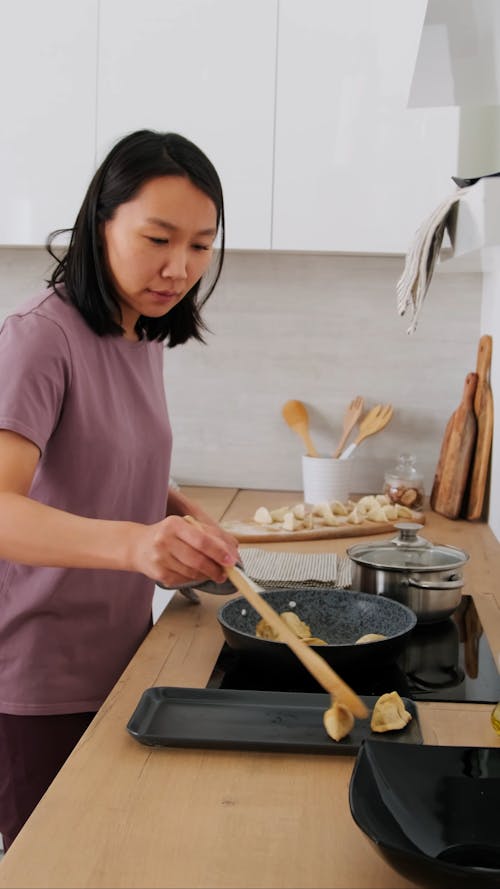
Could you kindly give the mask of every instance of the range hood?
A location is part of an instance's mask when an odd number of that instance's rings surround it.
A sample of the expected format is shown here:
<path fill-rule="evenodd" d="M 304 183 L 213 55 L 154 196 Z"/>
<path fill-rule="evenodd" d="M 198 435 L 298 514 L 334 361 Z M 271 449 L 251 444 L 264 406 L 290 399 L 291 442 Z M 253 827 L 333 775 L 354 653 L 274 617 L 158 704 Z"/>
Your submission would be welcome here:
<path fill-rule="evenodd" d="M 487 106 L 500 105 L 500 2 L 496 0 L 428 0 L 408 103 L 408 107 L 455 106 Z"/>

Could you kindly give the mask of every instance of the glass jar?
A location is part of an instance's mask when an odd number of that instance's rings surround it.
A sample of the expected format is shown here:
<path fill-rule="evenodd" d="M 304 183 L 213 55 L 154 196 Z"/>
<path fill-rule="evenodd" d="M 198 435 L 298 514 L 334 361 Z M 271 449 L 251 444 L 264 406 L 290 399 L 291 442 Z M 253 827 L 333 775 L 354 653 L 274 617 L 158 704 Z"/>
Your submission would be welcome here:
<path fill-rule="evenodd" d="M 410 454 L 401 454 L 397 464 L 391 471 L 385 473 L 385 477 L 383 493 L 387 495 L 392 503 L 402 505 L 414 510 L 419 510 L 423 507 L 424 497 L 423 477 L 415 467 L 415 457 Z"/>

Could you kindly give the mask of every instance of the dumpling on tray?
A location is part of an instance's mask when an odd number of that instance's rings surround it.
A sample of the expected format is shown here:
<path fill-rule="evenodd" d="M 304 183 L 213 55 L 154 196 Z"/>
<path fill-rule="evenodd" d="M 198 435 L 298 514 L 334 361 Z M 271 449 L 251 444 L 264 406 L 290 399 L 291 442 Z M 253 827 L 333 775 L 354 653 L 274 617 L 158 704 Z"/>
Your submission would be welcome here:
<path fill-rule="evenodd" d="M 404 702 L 396 691 L 393 692 L 384 694 L 376 701 L 372 714 L 370 727 L 373 732 L 383 732 L 404 729 L 413 717 L 405 708 Z"/>
<path fill-rule="evenodd" d="M 344 705 L 338 702 L 334 702 L 333 706 L 324 712 L 323 717 L 324 726 L 329 736 L 335 741 L 339 741 L 344 737 L 349 734 L 353 727 L 355 721 L 354 716 L 350 710 Z"/>

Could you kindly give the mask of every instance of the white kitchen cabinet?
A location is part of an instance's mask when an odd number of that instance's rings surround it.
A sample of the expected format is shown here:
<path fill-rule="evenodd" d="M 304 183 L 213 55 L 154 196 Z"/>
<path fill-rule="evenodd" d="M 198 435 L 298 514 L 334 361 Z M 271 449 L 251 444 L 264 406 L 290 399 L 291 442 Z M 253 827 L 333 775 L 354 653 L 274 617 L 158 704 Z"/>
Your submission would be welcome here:
<path fill-rule="evenodd" d="M 95 150 L 95 109 L 98 0 L 80 0 L 76 3 L 65 0 L 18 0 L 14 3 L 5 1 L 0 7 L 0 116 L 2 135 L 0 142 L 0 189 L 2 209 L 0 215 L 0 243 L 8 245 L 42 245 L 52 229 L 72 226 L 94 168 Z"/>
<path fill-rule="evenodd" d="M 459 115 L 456 108 L 406 108 L 425 12 L 425 0 L 307 0 L 280 0 L 276 112 L 275 172 L 272 247 L 278 250 L 402 253 L 407 250 L 419 225 L 455 187 L 450 177 L 456 175 Z"/>
<path fill-rule="evenodd" d="M 130 0 L 101 0 L 97 133 L 98 155 L 103 156 L 117 139 L 134 130 L 144 128 L 178 132 L 197 143 L 212 160 L 221 178 L 225 195 L 227 246 L 234 248 L 265 249 L 271 247 L 271 235 L 277 0 Z"/>

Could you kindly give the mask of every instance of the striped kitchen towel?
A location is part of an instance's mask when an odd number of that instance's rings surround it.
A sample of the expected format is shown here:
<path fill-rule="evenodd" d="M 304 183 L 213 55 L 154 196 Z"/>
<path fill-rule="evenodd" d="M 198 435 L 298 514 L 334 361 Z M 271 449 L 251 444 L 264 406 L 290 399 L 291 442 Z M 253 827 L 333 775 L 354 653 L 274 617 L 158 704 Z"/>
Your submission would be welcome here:
<path fill-rule="evenodd" d="M 436 262 L 441 250 L 444 234 L 447 229 L 453 245 L 454 227 L 458 202 L 474 185 L 458 188 L 437 207 L 428 219 L 424 221 L 417 231 L 414 242 L 406 257 L 404 270 L 397 284 L 397 308 L 400 315 L 405 314 L 406 310 L 410 307 L 412 317 L 410 326 L 407 330 L 408 334 L 414 333 L 417 326 L 419 315 L 430 284 Z"/>
<path fill-rule="evenodd" d="M 257 583 L 267 589 L 288 589 L 309 587 L 344 588 L 351 585 L 350 557 L 341 557 L 333 553 L 301 553 L 241 547 L 240 555 L 245 573 Z"/>

